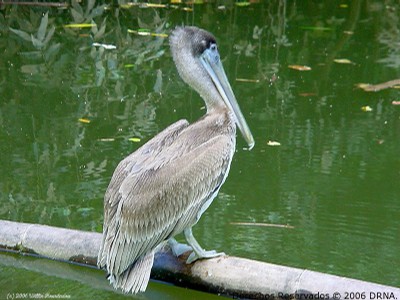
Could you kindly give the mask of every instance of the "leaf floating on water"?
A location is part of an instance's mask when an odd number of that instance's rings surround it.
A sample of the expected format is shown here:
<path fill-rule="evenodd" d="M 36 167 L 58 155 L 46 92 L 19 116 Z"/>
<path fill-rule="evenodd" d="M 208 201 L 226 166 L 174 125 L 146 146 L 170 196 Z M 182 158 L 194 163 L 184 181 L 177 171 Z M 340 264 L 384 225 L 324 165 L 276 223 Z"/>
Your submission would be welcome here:
<path fill-rule="evenodd" d="M 341 64 L 355 64 L 355 63 L 348 59 L 342 58 L 344 59 L 336 59 L 332 60 L 336 63 Z"/>
<path fill-rule="evenodd" d="M 364 89 L 362 90 L 368 91 L 368 90 L 371 85 L 366 83 L 359 83 L 355 85 L 357 88 Z"/>
<path fill-rule="evenodd" d="M 138 31 L 137 34 L 143 36 L 149 36 L 152 34 L 150 32 L 144 31 Z"/>
<path fill-rule="evenodd" d="M 151 33 L 151 36 L 158 37 L 167 38 L 168 36 L 168 34 L 162 33 Z"/>
<path fill-rule="evenodd" d="M 89 28 L 94 27 L 97 25 L 93 23 L 82 23 L 80 24 L 71 24 L 63 25 L 64 28 Z"/>
<path fill-rule="evenodd" d="M 85 118 L 79 118 L 78 120 L 79 122 L 87 124 L 91 122 L 89 119 Z"/>
<path fill-rule="evenodd" d="M 241 82 L 245 82 L 258 83 L 261 81 L 257 79 L 252 79 L 240 78 L 236 78 L 236 81 Z"/>
<path fill-rule="evenodd" d="M 165 8 L 168 6 L 164 4 L 148 3 L 147 3 L 146 2 L 145 7 L 152 8 Z"/>
<path fill-rule="evenodd" d="M 267 143 L 268 146 L 280 146 L 281 144 L 279 142 L 275 141 L 271 141 L 270 139 Z"/>
<path fill-rule="evenodd" d="M 292 69 L 300 71 L 310 71 L 311 69 L 311 67 L 303 65 L 291 65 L 287 66 L 291 69 Z"/>
<path fill-rule="evenodd" d="M 235 225 L 252 226 L 256 226 L 269 227 L 286 228 L 292 229 L 295 228 L 294 226 L 282 224 L 276 224 L 266 223 L 262 223 L 244 222 L 230 222 L 231 225 Z"/>
<path fill-rule="evenodd" d="M 376 92 L 384 89 L 391 88 L 397 88 L 398 85 L 400 85 L 400 79 L 397 79 L 393 80 L 378 84 L 375 85 L 362 83 L 356 84 L 356 87 L 362 89 L 367 92 Z"/>
<path fill-rule="evenodd" d="M 114 45 L 109 44 L 105 44 L 94 42 L 96 43 L 92 43 L 92 46 L 101 47 L 105 48 L 107 50 L 113 50 L 118 48 Z"/>
<path fill-rule="evenodd" d="M 237 5 L 235 6 L 243 7 L 251 5 L 250 4 L 250 2 L 246 2 L 248 1 L 244 2 L 238 2 L 234 3 Z"/>
<path fill-rule="evenodd" d="M 168 34 L 162 33 L 153 33 L 146 29 L 141 29 L 135 30 L 127 29 L 128 33 L 131 33 L 136 34 L 142 36 L 149 36 L 158 37 L 167 38 L 168 36 Z"/>
<path fill-rule="evenodd" d="M 369 112 L 373 110 L 370 106 L 363 106 L 362 105 L 361 110 L 365 112 Z"/>
<path fill-rule="evenodd" d="M 129 138 L 129 141 L 136 142 L 140 142 L 141 140 L 141 139 L 137 137 L 132 137 L 134 138 Z"/>

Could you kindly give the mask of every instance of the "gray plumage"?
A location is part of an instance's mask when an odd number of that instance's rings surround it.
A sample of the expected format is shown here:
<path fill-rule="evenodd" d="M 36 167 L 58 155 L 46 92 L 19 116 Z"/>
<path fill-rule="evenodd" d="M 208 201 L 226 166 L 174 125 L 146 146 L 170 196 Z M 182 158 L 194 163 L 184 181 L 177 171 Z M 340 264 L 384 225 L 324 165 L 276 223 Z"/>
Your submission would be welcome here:
<path fill-rule="evenodd" d="M 210 33 L 195 27 L 177 27 L 170 36 L 170 43 L 172 54 L 180 76 L 201 95 L 207 105 L 207 114 L 191 125 L 185 120 L 181 120 L 171 125 L 119 163 L 112 177 L 104 198 L 104 215 L 103 238 L 98 258 L 98 266 L 107 270 L 111 284 L 125 292 L 137 293 L 145 290 L 148 283 L 156 247 L 182 231 L 194 252 L 189 261 L 199 258 L 222 255 L 213 251 L 204 251 L 198 244 L 191 233 L 191 227 L 196 224 L 202 214 L 211 203 L 227 176 L 235 147 L 237 123 L 251 149 L 254 142 L 243 116 L 226 104 L 227 99 L 234 102 L 233 92 L 224 92 L 227 83 L 223 83 L 218 89 L 218 83 L 212 74 L 224 77 L 220 81 L 227 81 L 225 74 L 218 73 L 222 67 L 214 38 Z M 216 74 L 209 67 L 209 60 L 211 68 L 218 68 Z"/>

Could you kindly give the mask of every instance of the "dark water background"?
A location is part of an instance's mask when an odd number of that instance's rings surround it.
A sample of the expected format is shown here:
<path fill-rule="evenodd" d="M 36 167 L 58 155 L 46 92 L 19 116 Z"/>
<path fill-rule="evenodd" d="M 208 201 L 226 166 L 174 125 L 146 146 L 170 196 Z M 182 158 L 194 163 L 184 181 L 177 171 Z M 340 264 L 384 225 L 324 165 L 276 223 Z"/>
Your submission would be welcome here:
<path fill-rule="evenodd" d="M 232 255 L 360 279 L 400 287 L 400 122 L 399 89 L 391 88 L 376 92 L 366 92 L 356 86 L 360 83 L 376 84 L 400 78 L 400 4 L 396 1 L 262 1 L 242 7 L 230 1 L 211 1 L 207 3 L 168 5 L 164 8 L 131 7 L 81 3 L 63 8 L 0 5 L 0 219 L 37 223 L 100 232 L 102 227 L 103 196 L 113 171 L 120 160 L 170 124 L 182 118 L 194 121 L 204 113 L 202 99 L 181 81 L 174 67 L 166 38 L 140 35 L 128 31 L 144 28 L 153 33 L 168 33 L 177 25 L 196 25 L 211 31 L 217 37 L 225 70 L 255 138 L 256 146 L 251 152 L 243 150 L 245 143 L 240 136 L 229 176 L 218 197 L 194 229 L 195 235 L 204 248 L 222 250 Z M 80 278 L 74 281 L 55 274 L 59 264 L 55 263 L 43 266 L 41 260 L 1 254 L 0 259 L 0 290 L 7 292 L 28 292 L 70 294 L 72 298 L 92 297 L 115 300 L 120 295 L 102 290 Z M 144 297 L 156 298 L 161 294 L 172 298 L 204 298 L 203 294 L 153 282 Z M 289 225 L 295 228 L 236 225 L 237 221 Z M 81 274 L 97 272 L 101 284 L 103 273 L 67 265 L 63 267 Z M 90 28 L 65 28 L 70 23 L 93 24 Z M 307 65 L 311 71 L 293 70 L 288 65 Z M 92 43 L 115 45 L 116 49 L 105 49 Z M 268 141 L 280 142 L 280 146 L 269 146 Z M 138 143 L 129 138 L 140 138 Z"/>

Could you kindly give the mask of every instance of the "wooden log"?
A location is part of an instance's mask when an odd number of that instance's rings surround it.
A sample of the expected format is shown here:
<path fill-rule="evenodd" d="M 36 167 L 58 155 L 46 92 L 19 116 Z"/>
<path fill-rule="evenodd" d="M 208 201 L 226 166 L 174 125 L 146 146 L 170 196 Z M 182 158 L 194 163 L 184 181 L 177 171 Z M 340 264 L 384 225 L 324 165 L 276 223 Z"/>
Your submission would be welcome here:
<path fill-rule="evenodd" d="M 209 292 L 222 294 L 240 298 L 260 298 L 264 299 L 283 298 L 305 299 L 306 295 L 312 295 L 321 299 L 339 299 L 339 294 L 343 298 L 359 293 L 361 299 L 379 299 L 378 295 L 387 295 L 386 299 L 400 299 L 400 289 L 393 287 L 337 276 L 301 269 L 282 266 L 230 256 L 219 257 L 205 260 L 201 260 L 189 265 L 185 263 L 188 253 L 176 258 L 167 247 L 156 254 L 154 265 L 152 271 L 152 278 L 178 285 Z M 16 251 L 26 254 L 30 254 L 61 261 L 96 266 L 97 253 L 100 246 L 101 234 L 34 224 L 20 223 L 0 220 L 0 249 L 8 251 Z"/>

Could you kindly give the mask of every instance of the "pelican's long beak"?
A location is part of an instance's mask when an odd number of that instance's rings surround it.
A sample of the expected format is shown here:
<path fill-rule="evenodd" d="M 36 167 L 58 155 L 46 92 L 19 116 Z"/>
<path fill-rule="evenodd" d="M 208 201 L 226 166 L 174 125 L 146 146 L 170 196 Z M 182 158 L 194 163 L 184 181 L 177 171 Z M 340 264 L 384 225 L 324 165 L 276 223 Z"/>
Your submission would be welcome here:
<path fill-rule="evenodd" d="M 233 92 L 222 65 L 218 51 L 216 45 L 211 45 L 210 49 L 206 49 L 200 57 L 200 61 L 212 79 L 214 84 L 218 90 L 227 107 L 234 113 L 236 123 L 250 149 L 252 149 L 254 145 L 254 140 L 251 132 L 241 111 Z"/>

